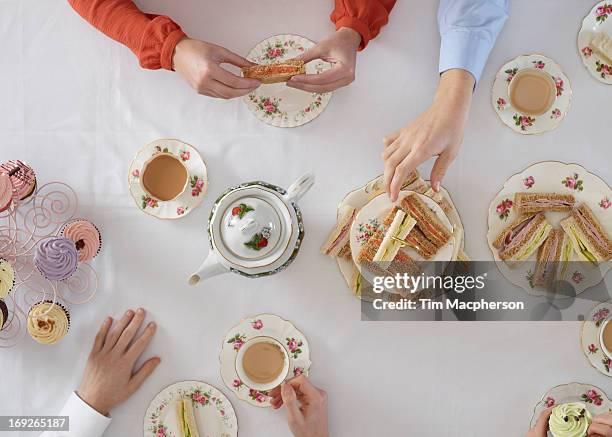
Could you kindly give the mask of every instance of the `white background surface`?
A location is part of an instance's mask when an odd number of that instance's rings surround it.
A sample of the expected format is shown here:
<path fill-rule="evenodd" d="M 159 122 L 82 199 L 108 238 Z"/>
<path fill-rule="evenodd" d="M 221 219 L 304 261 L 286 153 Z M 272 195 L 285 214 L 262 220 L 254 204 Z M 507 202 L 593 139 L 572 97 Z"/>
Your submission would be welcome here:
<path fill-rule="evenodd" d="M 129 307 L 145 306 L 160 328 L 146 356 L 159 353 L 163 363 L 137 394 L 115 411 L 107 436 L 139 436 L 148 402 L 165 386 L 183 379 L 203 379 L 229 393 L 220 380 L 217 356 L 226 331 L 245 316 L 271 311 L 291 320 L 308 336 L 312 350 L 312 380 L 329 392 L 332 436 L 412 435 L 425 436 L 519 436 L 525 432 L 535 403 L 548 388 L 561 383 L 581 380 L 610 390 L 612 380 L 592 370 L 579 349 L 579 323 L 361 323 L 359 301 L 351 296 L 334 262 L 317 253 L 335 219 L 335 207 L 344 195 L 381 172 L 381 138 L 418 115 L 429 103 L 437 82 L 438 35 L 435 17 L 437 2 L 399 1 L 381 35 L 359 56 L 356 83 L 335 93 L 325 113 L 312 123 L 296 129 L 276 129 L 257 122 L 240 100 L 225 102 L 197 96 L 175 73 L 140 70 L 133 54 L 96 31 L 73 12 L 65 0 L 0 0 L 0 147 L 2 160 L 22 158 L 34 166 L 41 182 L 57 179 L 70 183 L 81 197 L 80 215 L 91 218 L 103 232 L 104 246 L 95 263 L 103 280 L 95 301 L 72 309 L 71 333 L 56 347 L 39 346 L 27 337 L 14 349 L 0 351 L 0 414 L 56 414 L 79 379 L 93 336 L 105 315 L 119 316 Z M 592 1 L 512 0 L 510 18 L 497 43 L 477 90 L 462 152 L 444 181 L 463 216 L 469 253 L 474 259 L 491 259 L 485 240 L 487 206 L 506 178 L 534 162 L 551 159 L 579 163 L 610 182 L 610 98 L 612 90 L 591 78 L 580 62 L 575 41 L 580 22 L 593 5 Z M 255 281 L 227 274 L 190 289 L 185 280 L 208 252 L 205 225 L 213 199 L 228 186 L 257 178 L 286 186 L 307 169 L 316 171 L 317 183 L 301 202 L 307 234 L 301 253 L 287 272 Z M 332 0 L 305 1 L 273 0 L 177 1 L 139 0 L 143 9 L 171 15 L 191 36 L 222 44 L 242 55 L 267 36 L 291 31 L 318 40 L 331 31 Z M 199 148 L 209 166 L 210 190 L 202 207 L 181 221 L 160 222 L 138 211 L 128 193 L 125 174 L 133 153 L 144 144 L 159 137 L 179 138 Z M 561 64 L 571 81 L 575 97 L 569 114 L 559 129 L 541 136 L 520 136 L 501 124 L 491 108 L 489 92 L 496 69 L 510 58 L 527 52 L 543 52 Z M 253 408 L 229 395 L 238 413 L 241 436 L 288 435 L 283 413 Z"/>

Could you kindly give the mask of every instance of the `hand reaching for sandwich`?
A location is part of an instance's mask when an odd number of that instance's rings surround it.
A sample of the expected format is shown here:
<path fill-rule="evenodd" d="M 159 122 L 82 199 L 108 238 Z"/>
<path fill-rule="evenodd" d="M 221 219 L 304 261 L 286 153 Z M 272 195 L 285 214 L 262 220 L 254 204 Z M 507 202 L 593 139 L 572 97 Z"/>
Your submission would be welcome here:
<path fill-rule="evenodd" d="M 79 397 L 98 412 L 104 415 L 108 415 L 111 409 L 129 398 L 142 384 L 154 370 L 160 362 L 160 358 L 156 357 L 148 359 L 139 369 L 134 369 L 135 363 L 140 357 L 150 342 L 156 330 L 156 325 L 152 321 L 148 324 L 141 335 L 137 336 L 137 332 L 143 323 L 145 316 L 145 311 L 141 308 L 135 312 L 129 309 L 111 330 L 111 326 L 113 321 L 111 317 L 106 318 L 97 334 L 87 362 L 82 381 L 76 392 Z"/>
<path fill-rule="evenodd" d="M 221 67 L 221 64 L 226 63 L 239 67 L 248 67 L 254 65 L 246 59 L 222 47 L 209 43 L 188 38 L 184 38 L 176 45 L 173 57 L 173 68 L 200 94 L 216 98 L 227 99 L 243 96 L 255 89 L 260 85 L 259 81 L 238 76 Z"/>
<path fill-rule="evenodd" d="M 408 175 L 420 165 L 432 157 L 437 156 L 430 177 L 431 184 L 434 190 L 438 192 L 442 180 L 448 168 L 458 153 L 463 137 L 463 133 L 468 117 L 474 84 L 474 77 L 465 70 L 453 69 L 442 73 L 433 104 L 412 123 L 384 138 L 385 148 L 381 156 L 384 161 L 384 179 L 386 189 L 392 201 L 396 201 L 400 190 Z"/>
<path fill-rule="evenodd" d="M 306 63 L 319 58 L 332 64 L 332 68 L 319 74 L 307 74 L 294 76 L 287 82 L 287 86 L 310 92 L 324 93 L 332 91 L 352 83 L 355 77 L 356 59 L 356 54 L 361 42 L 361 36 L 351 28 L 341 28 L 333 34 L 321 41 L 296 59 L 302 60 Z"/>
<path fill-rule="evenodd" d="M 274 409 L 278 409 L 284 404 L 287 410 L 287 420 L 291 431 L 295 437 L 328 437 L 327 393 L 311 384 L 305 376 L 301 375 L 297 377 L 285 382 L 280 386 L 271 391 L 270 394 L 273 398 L 271 402 Z"/>

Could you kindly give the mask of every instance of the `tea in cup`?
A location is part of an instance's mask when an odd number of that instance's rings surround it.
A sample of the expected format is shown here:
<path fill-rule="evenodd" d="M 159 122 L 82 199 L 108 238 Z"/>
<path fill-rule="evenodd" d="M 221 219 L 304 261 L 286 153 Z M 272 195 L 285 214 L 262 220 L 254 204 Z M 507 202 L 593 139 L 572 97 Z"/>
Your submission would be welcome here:
<path fill-rule="evenodd" d="M 181 195 L 186 189 L 188 182 L 188 171 L 184 164 L 175 156 L 169 153 L 159 153 L 150 158 L 144 165 L 141 172 L 140 179 L 143 190 L 152 197 L 161 201 L 169 201 L 174 199 Z"/>
<path fill-rule="evenodd" d="M 270 390 L 280 385 L 287 377 L 289 370 L 289 357 L 285 348 L 275 338 L 263 337 L 256 337 L 246 342 L 240 349 L 236 357 L 236 368 L 239 378 L 249 387 L 258 390 L 265 391 Z"/>
<path fill-rule="evenodd" d="M 612 318 L 608 318 L 602 325 L 600 329 L 600 342 L 602 350 L 608 358 L 612 359 Z"/>
<path fill-rule="evenodd" d="M 523 114 L 535 116 L 541 115 L 548 111 L 552 106 L 556 99 L 556 85 L 552 76 L 544 71 L 534 68 L 527 68 L 517 72 L 512 79 L 508 88 L 508 93 L 511 105 L 519 112 Z"/>

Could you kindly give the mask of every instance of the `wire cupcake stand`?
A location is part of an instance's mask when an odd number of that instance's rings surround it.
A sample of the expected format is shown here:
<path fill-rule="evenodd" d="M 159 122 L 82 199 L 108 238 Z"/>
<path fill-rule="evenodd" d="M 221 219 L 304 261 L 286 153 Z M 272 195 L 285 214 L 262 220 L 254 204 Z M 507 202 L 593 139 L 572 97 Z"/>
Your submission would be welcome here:
<path fill-rule="evenodd" d="M 60 281 L 51 281 L 44 278 L 34 266 L 33 258 L 38 242 L 46 238 L 58 235 L 64 224 L 74 218 L 78 207 L 78 198 L 74 190 L 67 184 L 60 182 L 50 182 L 38 187 L 34 194 L 21 201 L 14 200 L 8 209 L 0 213 L 0 256 L 10 263 L 14 269 L 15 281 L 13 287 L 4 301 L 8 308 L 8 317 L 0 332 L 0 348 L 9 348 L 18 344 L 25 334 L 29 308 L 35 303 L 45 300 L 63 305 L 80 305 L 88 302 L 94 297 L 98 287 L 99 279 L 95 270 L 88 262 L 80 262 L 76 271 L 70 278 Z"/>

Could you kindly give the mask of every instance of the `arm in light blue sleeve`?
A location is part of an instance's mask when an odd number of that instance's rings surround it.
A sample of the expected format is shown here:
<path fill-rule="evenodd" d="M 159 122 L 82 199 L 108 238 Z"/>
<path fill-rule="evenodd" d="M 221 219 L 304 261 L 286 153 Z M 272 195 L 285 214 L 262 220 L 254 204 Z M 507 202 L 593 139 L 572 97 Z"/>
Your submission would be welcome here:
<path fill-rule="evenodd" d="M 509 0 L 440 0 L 438 15 L 438 21 L 441 38 L 439 73 L 452 69 L 463 69 L 471 73 L 478 83 L 490 52 L 508 16 L 508 6 Z"/>

